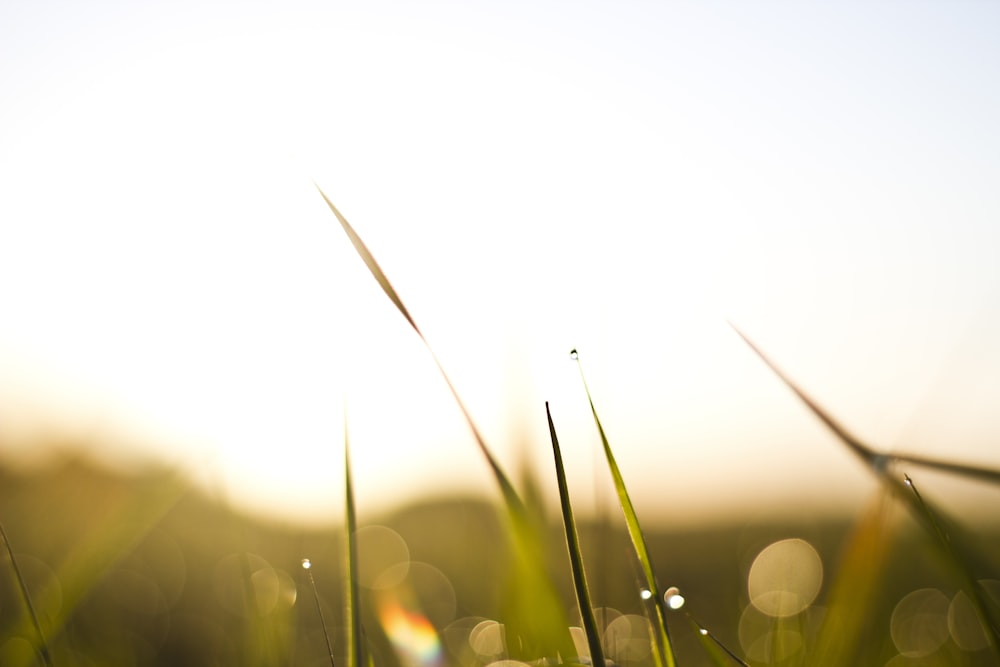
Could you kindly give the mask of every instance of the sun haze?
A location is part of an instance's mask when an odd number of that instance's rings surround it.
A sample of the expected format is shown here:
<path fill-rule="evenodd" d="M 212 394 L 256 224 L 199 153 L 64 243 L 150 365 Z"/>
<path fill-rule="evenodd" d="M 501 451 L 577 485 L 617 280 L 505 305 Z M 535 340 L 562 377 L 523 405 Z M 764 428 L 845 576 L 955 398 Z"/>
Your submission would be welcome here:
<path fill-rule="evenodd" d="M 90 454 L 114 464 L 149 458 L 183 466 L 212 491 L 271 514 L 323 521 L 339 516 L 346 413 L 361 507 L 382 508 L 433 493 L 494 493 L 487 469 L 428 351 L 375 283 L 312 184 L 317 182 L 355 226 L 393 283 L 504 465 L 513 471 L 525 457 L 550 479 L 543 401 L 550 400 L 581 511 L 595 511 L 606 479 L 577 369 L 567 353 L 576 346 L 636 505 L 668 520 L 760 503 L 839 503 L 869 482 L 864 473 L 728 327 L 731 319 L 834 414 L 878 446 L 990 465 L 1000 428 L 995 409 L 1000 333 L 998 73 L 1000 8 L 986 3 L 833 3 L 800 7 L 782 3 L 267 3 L 76 4 L 52 1 L 0 8 L 0 314 L 0 432 L 6 459 L 23 464 L 47 455 L 32 443 L 54 438 L 90 443 Z"/>

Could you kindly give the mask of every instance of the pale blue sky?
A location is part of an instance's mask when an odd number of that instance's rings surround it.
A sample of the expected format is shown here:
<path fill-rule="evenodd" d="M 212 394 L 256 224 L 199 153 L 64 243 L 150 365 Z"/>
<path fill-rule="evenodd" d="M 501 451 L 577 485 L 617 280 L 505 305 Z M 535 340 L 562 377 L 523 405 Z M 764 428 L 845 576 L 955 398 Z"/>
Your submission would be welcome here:
<path fill-rule="evenodd" d="M 504 463 L 515 467 L 517 433 L 528 431 L 541 472 L 550 471 L 542 402 L 550 399 L 583 507 L 592 495 L 595 438 L 568 349 L 580 347 L 597 402 L 640 507 L 712 506 L 730 495 L 772 502 L 839 502 L 869 481 L 726 327 L 731 318 L 835 414 L 878 445 L 996 464 L 1000 357 L 1000 132 L 1000 7 L 994 3 L 360 3 L 38 3 L 0 7 L 0 428 L 13 439 L 52 428 L 109 441 L 104 458 L 118 459 L 149 439 L 154 455 L 192 467 L 211 485 L 259 507 L 337 512 L 342 396 L 348 393 L 362 505 L 380 507 L 446 489 L 489 489 L 488 473 L 426 354 L 359 263 L 309 182 L 315 177 L 364 237 L 409 306 Z"/>

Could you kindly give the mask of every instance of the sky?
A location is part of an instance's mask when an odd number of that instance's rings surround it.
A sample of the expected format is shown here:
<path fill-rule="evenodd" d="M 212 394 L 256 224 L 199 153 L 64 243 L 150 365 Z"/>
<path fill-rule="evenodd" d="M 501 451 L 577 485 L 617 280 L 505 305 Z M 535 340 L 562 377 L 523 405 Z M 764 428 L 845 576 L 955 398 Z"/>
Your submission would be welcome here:
<path fill-rule="evenodd" d="M 1000 132 L 1000 5 L 984 2 L 533 2 L 100 2 L 5 3 L 0 10 L 0 456 L 11 465 L 37 466 L 68 446 L 113 467 L 155 461 L 185 469 L 208 491 L 255 511 L 298 521 L 336 521 L 341 512 L 345 412 L 362 514 L 445 493 L 496 497 L 494 482 L 431 356 L 366 270 L 313 185 L 318 183 L 362 236 L 408 307 L 501 463 L 513 474 L 529 461 L 555 498 L 544 402 L 551 404 L 579 513 L 602 511 L 612 500 L 596 434 L 570 348 L 577 348 L 599 411 L 641 517 L 676 523 L 741 512 L 859 506 L 872 494 L 872 480 L 731 330 L 732 321 L 835 416 L 876 447 L 996 466 L 1000 386 Z"/>

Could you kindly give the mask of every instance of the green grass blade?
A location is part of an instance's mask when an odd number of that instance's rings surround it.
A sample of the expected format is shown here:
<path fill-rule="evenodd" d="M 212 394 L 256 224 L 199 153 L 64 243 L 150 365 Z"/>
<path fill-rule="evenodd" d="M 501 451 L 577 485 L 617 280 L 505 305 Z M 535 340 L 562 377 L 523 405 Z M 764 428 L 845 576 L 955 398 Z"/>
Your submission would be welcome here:
<path fill-rule="evenodd" d="M 594 421 L 598 431 L 609 468 L 625 519 L 628 532 L 643 574 L 646 586 L 650 592 L 654 603 L 656 628 L 667 667 L 677 667 L 667 626 L 665 602 L 658 587 L 643 533 L 636 513 L 617 463 L 598 415 L 584 375 L 577 351 L 573 349 L 570 357 L 576 360 Z"/>
<path fill-rule="evenodd" d="M 420 338 L 432 358 L 461 412 L 481 452 L 491 469 L 500 489 L 510 526 L 511 545 L 513 552 L 513 577 L 518 586 L 508 589 L 511 598 L 505 606 L 512 613 L 506 624 L 515 639 L 512 655 L 533 658 L 573 655 L 574 650 L 563 608 L 553 584 L 547 575 L 544 554 L 544 540 L 533 523 L 531 514 L 515 490 L 508 477 L 493 455 L 470 413 L 428 342 L 372 254 L 357 233 L 318 185 L 313 183 L 337 219 L 354 248 L 386 295 Z M 531 655 L 535 651 L 543 651 L 552 655 Z"/>
<path fill-rule="evenodd" d="M 944 524 L 945 519 L 938 510 L 934 509 L 920 493 L 912 479 L 905 474 L 904 483 L 912 492 L 912 497 L 916 506 L 922 517 L 926 529 L 936 538 L 936 542 L 942 550 L 963 582 L 963 586 L 973 605 L 983 627 L 987 632 L 993 650 L 1000 659 L 1000 625 L 998 621 L 1000 610 L 997 603 L 973 574 L 967 554 L 961 551 L 961 547 L 946 528 Z"/>
<path fill-rule="evenodd" d="M 748 663 L 728 647 L 717 637 L 693 618 L 690 614 L 686 614 L 687 617 L 694 630 L 697 634 L 702 645 L 712 662 L 717 667 L 731 667 L 733 662 L 744 667 L 750 667 Z"/>
<path fill-rule="evenodd" d="M 350 461 L 348 429 L 345 409 L 344 453 L 345 457 L 345 565 L 346 572 L 345 601 L 347 620 L 347 667 L 357 667 L 361 665 L 364 653 L 363 631 L 361 620 L 357 543 L 356 538 L 357 525 L 351 465 Z"/>
<path fill-rule="evenodd" d="M 546 413 L 552 445 L 564 527 L 577 599 L 593 665 L 605 665 L 599 630 L 593 611 L 593 607 L 586 577 L 575 520 L 571 506 L 561 451 L 548 402 L 545 403 Z"/>
<path fill-rule="evenodd" d="M 26 584 L 6 532 L 0 523 L 0 537 L 3 541 L 8 555 L 26 607 L 33 625 L 38 643 L 37 649 L 47 667 L 52 667 L 52 661 L 49 648 Z"/>

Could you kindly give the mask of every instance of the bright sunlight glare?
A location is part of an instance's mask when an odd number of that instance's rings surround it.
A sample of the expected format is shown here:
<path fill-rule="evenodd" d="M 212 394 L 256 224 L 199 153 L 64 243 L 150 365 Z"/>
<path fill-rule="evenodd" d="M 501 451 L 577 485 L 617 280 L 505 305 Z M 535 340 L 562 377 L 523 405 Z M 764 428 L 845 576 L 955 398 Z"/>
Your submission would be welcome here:
<path fill-rule="evenodd" d="M 991 406 L 1000 387 L 998 229 L 1000 160 L 997 7 L 985 4 L 787 4 L 507 3 L 173 3 L 169 6 L 47 1 L 1 8 L 0 75 L 0 436 L 6 458 L 25 466 L 51 456 L 43 440 L 119 466 L 152 459 L 183 467 L 210 491 L 258 511 L 310 522 L 340 517 L 345 430 L 349 438 L 360 506 L 367 512 L 433 493 L 492 494 L 492 479 L 431 356 L 373 280 L 314 187 L 318 184 L 357 229 L 388 275 L 504 465 L 514 471 L 526 459 L 549 477 L 543 401 L 550 400 L 575 487 L 596 484 L 599 446 L 571 350 L 578 353 L 631 491 L 646 507 L 702 507 L 691 519 L 753 499 L 790 506 L 796 490 L 823 488 L 818 505 L 838 503 L 870 479 L 728 329 L 733 320 L 838 417 L 881 447 L 990 464 L 1000 420 Z M 581 494 L 578 510 L 593 512 L 601 495 Z"/>

